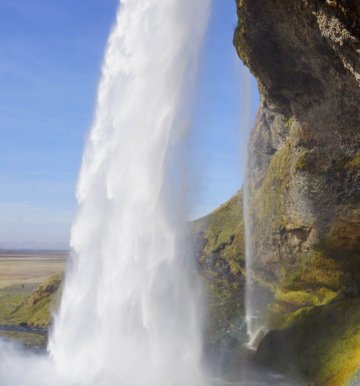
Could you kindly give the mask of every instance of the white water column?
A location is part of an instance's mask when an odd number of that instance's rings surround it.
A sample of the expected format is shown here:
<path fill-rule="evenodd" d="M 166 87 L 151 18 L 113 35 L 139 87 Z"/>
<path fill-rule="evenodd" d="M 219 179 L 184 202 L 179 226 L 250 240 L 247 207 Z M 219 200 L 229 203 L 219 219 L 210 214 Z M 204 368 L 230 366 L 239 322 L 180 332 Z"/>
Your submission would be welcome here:
<path fill-rule="evenodd" d="M 183 140 L 186 135 L 189 116 L 186 102 L 190 95 L 196 73 L 196 63 L 208 16 L 209 0 L 121 0 L 116 24 L 110 36 L 103 67 L 102 79 L 99 87 L 96 114 L 84 154 L 77 192 L 79 209 L 72 231 L 73 265 L 66 278 L 62 302 L 49 345 L 49 349 L 58 373 L 71 384 L 91 386 L 201 386 L 207 384 L 201 362 L 201 327 L 197 292 L 189 273 L 189 252 L 184 241 L 186 217 Z"/>

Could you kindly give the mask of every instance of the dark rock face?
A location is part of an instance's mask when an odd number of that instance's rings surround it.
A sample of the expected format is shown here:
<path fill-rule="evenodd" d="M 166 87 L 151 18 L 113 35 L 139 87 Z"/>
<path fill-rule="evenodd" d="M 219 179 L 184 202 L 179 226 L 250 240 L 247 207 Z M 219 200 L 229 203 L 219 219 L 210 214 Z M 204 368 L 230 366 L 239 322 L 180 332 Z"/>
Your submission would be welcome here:
<path fill-rule="evenodd" d="M 250 226 L 252 235 L 251 246 L 254 262 L 254 277 L 273 290 L 272 314 L 288 312 L 304 306 L 324 304 L 342 293 L 349 297 L 357 297 L 360 291 L 360 3 L 355 0 L 291 0 L 237 0 L 239 23 L 235 33 L 234 42 L 240 57 L 257 78 L 261 95 L 261 104 L 249 146 L 248 170 Z"/>

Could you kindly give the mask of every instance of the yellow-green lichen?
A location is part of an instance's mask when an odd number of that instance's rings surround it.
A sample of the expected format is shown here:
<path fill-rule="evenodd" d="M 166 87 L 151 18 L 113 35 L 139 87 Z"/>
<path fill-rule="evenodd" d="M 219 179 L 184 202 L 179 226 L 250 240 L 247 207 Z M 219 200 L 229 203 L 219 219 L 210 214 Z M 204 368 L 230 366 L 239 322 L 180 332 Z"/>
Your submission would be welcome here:
<path fill-rule="evenodd" d="M 293 264 L 284 266 L 281 271 L 284 276 L 280 278 L 280 281 L 284 287 L 291 288 L 300 288 L 313 287 L 313 286 L 330 288 L 335 291 L 340 289 L 343 282 L 343 272 L 340 263 L 330 258 L 323 251 L 310 250 L 300 255 L 296 261 Z"/>
<path fill-rule="evenodd" d="M 342 386 L 347 384 L 360 366 L 360 301 L 357 299 L 330 304 L 322 307 L 317 307 L 303 314 L 295 323 L 293 327 L 293 341 L 303 373 L 310 379 L 324 386 Z"/>
<path fill-rule="evenodd" d="M 348 170 L 352 171 L 357 170 L 360 166 L 360 154 L 355 155 L 357 156 L 351 157 L 347 157 L 339 159 L 333 161 L 331 168 L 335 170 Z"/>
<path fill-rule="evenodd" d="M 289 303 L 298 307 L 323 305 L 334 299 L 338 293 L 327 288 L 322 287 L 317 289 L 293 290 L 282 290 L 278 289 L 275 294 L 275 300 Z"/>
<path fill-rule="evenodd" d="M 310 171 L 313 167 L 314 169 L 314 154 L 312 150 L 306 150 L 299 155 L 296 161 L 295 168 L 296 170 L 303 171 Z"/>
<path fill-rule="evenodd" d="M 289 375 L 306 380 L 306 384 L 320 386 L 347 386 L 360 367 L 360 299 L 332 302 L 326 305 L 314 307 L 305 307 L 285 316 L 277 322 L 277 329 L 272 336 L 276 336 L 276 340 L 265 338 L 259 350 L 260 361 Z"/>
<path fill-rule="evenodd" d="M 360 154 L 358 154 L 358 155 L 349 160 L 346 164 L 346 167 L 350 169 L 358 169 L 360 166 Z"/>
<path fill-rule="evenodd" d="M 294 129 L 298 124 L 296 119 L 293 117 L 288 118 L 285 122 L 285 127 L 290 130 Z"/>
<path fill-rule="evenodd" d="M 253 199 L 252 207 L 257 208 L 254 227 L 255 235 L 258 234 L 260 237 L 270 231 L 279 230 L 283 222 L 285 214 L 286 196 L 288 178 L 288 174 L 290 170 L 291 158 L 291 144 L 288 142 L 280 149 L 275 153 L 269 164 L 266 176 L 260 189 L 252 189 Z"/>

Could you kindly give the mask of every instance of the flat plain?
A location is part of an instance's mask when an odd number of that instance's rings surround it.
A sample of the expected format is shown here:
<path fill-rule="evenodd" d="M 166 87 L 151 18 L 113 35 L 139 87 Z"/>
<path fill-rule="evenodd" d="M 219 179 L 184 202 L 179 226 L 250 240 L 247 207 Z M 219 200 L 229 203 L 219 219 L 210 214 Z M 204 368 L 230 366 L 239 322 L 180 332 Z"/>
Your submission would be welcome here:
<path fill-rule="evenodd" d="M 25 291 L 29 291 L 36 287 L 41 282 L 49 277 L 63 272 L 68 258 L 68 251 L 16 251 L 0 250 L 0 289 L 11 288 L 14 290 Z"/>

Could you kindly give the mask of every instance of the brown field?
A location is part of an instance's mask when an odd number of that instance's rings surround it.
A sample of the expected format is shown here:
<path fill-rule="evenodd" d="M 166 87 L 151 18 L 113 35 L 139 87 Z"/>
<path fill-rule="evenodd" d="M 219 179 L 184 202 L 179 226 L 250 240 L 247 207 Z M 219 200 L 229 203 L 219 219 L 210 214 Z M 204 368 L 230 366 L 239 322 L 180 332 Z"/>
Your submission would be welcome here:
<path fill-rule="evenodd" d="M 27 252 L 21 251 L 0 251 L 0 289 L 12 287 L 21 290 L 30 290 L 38 284 L 50 276 L 60 273 L 64 271 L 66 262 L 68 258 L 67 252 L 49 252 L 39 251 L 41 252 L 31 251 Z"/>

